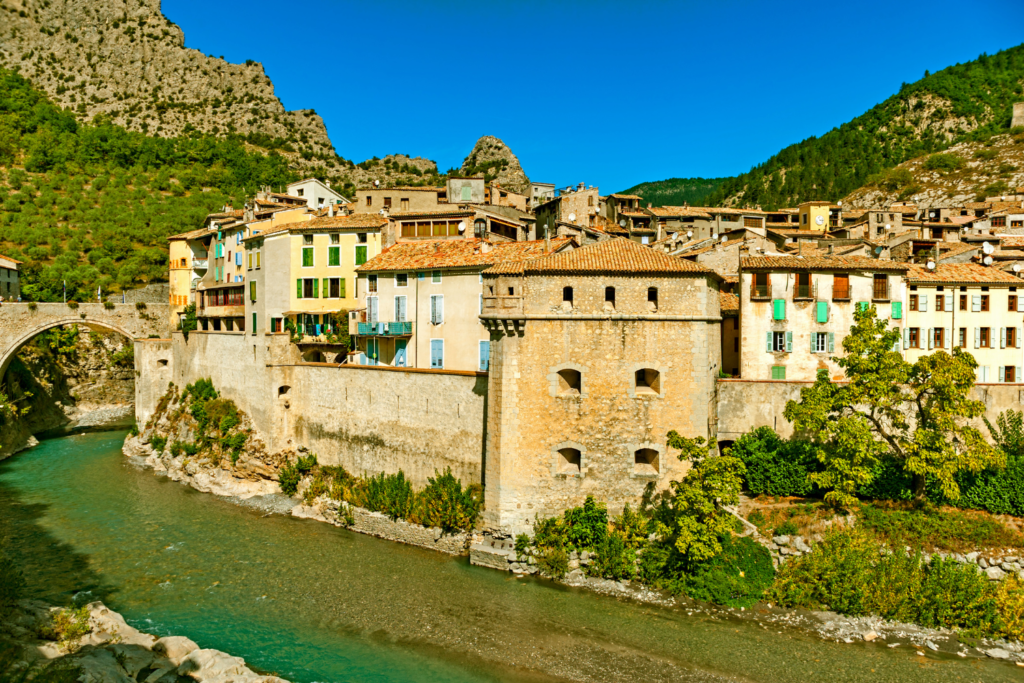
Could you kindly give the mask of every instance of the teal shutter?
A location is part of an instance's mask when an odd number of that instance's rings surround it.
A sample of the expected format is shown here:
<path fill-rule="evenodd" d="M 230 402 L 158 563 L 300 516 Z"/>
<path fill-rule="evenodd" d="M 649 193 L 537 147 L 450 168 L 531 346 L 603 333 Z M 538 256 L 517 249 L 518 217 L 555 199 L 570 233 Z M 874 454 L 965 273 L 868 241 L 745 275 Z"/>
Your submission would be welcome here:
<path fill-rule="evenodd" d="M 767 334 L 767 341 L 766 352 L 773 352 L 772 343 L 773 339 L 773 335 L 770 330 Z"/>
<path fill-rule="evenodd" d="M 861 302 L 857 302 L 857 310 L 860 311 L 865 311 L 869 308 L 869 303 L 865 301 L 859 301 Z"/>
<path fill-rule="evenodd" d="M 817 305 L 817 323 L 828 323 L 828 302 L 822 301 L 818 301 L 816 305 Z"/>
<path fill-rule="evenodd" d="M 785 299 L 775 299 L 773 302 L 773 316 L 774 320 L 785 320 Z"/>
<path fill-rule="evenodd" d="M 793 333 L 790 331 L 786 331 L 786 352 L 792 352 L 793 338 Z"/>
<path fill-rule="evenodd" d="M 312 298 L 319 298 L 319 280 L 313 277 L 313 293 Z"/>
<path fill-rule="evenodd" d="M 322 287 L 322 298 L 328 298 L 329 294 L 329 283 L 328 278 L 323 278 Z"/>
<path fill-rule="evenodd" d="M 434 339 L 430 341 L 431 363 L 431 368 L 442 369 L 443 367 L 443 340 L 438 339 Z"/>
<path fill-rule="evenodd" d="M 479 341 L 479 367 L 480 371 L 488 371 L 489 361 L 489 349 L 490 341 Z"/>
<path fill-rule="evenodd" d="M 892 303 L 892 318 L 897 320 L 902 319 L 902 302 L 897 301 Z"/>
<path fill-rule="evenodd" d="M 828 353 L 834 353 L 834 332 L 828 332 L 827 347 Z"/>
<path fill-rule="evenodd" d="M 302 279 L 297 279 L 297 298 L 299 299 L 303 298 L 303 283 Z"/>
<path fill-rule="evenodd" d="M 816 352 L 816 339 L 817 333 L 812 332 L 809 336 L 810 342 L 810 351 L 812 354 Z"/>

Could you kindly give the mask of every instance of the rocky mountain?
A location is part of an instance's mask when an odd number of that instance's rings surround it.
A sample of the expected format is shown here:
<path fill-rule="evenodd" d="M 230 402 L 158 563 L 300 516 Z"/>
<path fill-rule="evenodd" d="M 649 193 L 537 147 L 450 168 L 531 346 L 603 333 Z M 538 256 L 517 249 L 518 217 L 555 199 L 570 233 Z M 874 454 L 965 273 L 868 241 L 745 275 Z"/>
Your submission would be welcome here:
<path fill-rule="evenodd" d="M 852 192 L 843 199 L 843 205 L 866 208 L 883 207 L 894 201 L 911 201 L 922 207 L 959 204 L 989 197 L 1024 192 L 1024 130 L 1015 134 L 995 135 L 983 141 L 966 141 L 955 144 L 942 152 L 912 159 L 878 175 L 871 183 Z"/>
<path fill-rule="evenodd" d="M 487 135 L 480 138 L 464 161 L 459 172 L 465 176 L 483 175 L 487 182 L 496 181 L 508 189 L 521 194 L 528 194 L 530 182 L 517 157 L 505 143 L 496 137 Z"/>
<path fill-rule="evenodd" d="M 839 200 L 860 188 L 884 181 L 886 172 L 902 163 L 938 152 L 960 143 L 971 141 L 985 143 L 992 135 L 1009 132 L 1013 102 L 1024 100 L 1024 44 L 992 55 L 983 54 L 973 61 L 952 66 L 901 87 L 898 92 L 861 115 L 819 137 L 812 137 L 786 148 L 746 173 L 724 180 L 718 188 L 704 199 L 706 204 L 775 207 L 792 206 L 807 200 Z M 973 180 L 960 179 L 966 184 L 979 185 L 985 179 L 980 176 Z M 980 165 L 964 167 L 968 170 L 990 168 Z"/>
<path fill-rule="evenodd" d="M 88 120 L 100 113 L 128 129 L 166 137 L 196 131 L 215 134 L 236 133 L 247 137 L 256 146 L 279 150 L 293 161 L 320 162 L 334 161 L 336 156 L 323 121 L 313 110 L 286 111 L 274 92 L 273 85 L 257 61 L 235 64 L 184 47 L 184 32 L 160 13 L 160 0 L 0 0 L 0 66 L 17 70 L 61 106 L 70 108 Z"/>

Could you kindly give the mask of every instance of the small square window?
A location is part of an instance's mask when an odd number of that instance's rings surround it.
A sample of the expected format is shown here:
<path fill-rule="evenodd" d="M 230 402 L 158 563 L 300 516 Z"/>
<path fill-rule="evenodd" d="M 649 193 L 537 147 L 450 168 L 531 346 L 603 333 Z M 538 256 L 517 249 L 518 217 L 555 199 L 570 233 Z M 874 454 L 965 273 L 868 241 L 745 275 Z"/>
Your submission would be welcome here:
<path fill-rule="evenodd" d="M 336 233 L 332 233 L 330 236 L 330 242 L 333 246 L 334 245 L 340 244 L 340 235 Z"/>
<path fill-rule="evenodd" d="M 303 235 L 303 244 L 306 245 L 312 245 L 313 243 L 313 236 L 311 235 Z"/>
<path fill-rule="evenodd" d="M 437 270 L 431 272 L 431 282 L 435 284 L 442 282 L 442 276 L 441 271 Z"/>
<path fill-rule="evenodd" d="M 408 283 L 408 273 L 400 273 L 395 275 L 395 287 L 407 287 Z"/>

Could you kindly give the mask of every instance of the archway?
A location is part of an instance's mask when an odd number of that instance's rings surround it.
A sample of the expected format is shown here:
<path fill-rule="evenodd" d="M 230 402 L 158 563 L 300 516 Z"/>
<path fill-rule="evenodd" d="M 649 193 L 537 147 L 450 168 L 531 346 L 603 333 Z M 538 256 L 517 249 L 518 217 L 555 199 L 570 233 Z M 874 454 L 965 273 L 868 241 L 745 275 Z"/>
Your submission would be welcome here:
<path fill-rule="evenodd" d="M 131 342 L 136 338 L 133 334 L 121 326 L 89 317 L 77 317 L 67 316 L 54 319 L 50 319 L 18 334 L 0 353 L 0 381 L 1 383 L 12 360 L 24 346 L 37 336 L 47 330 L 68 325 L 84 326 L 92 329 L 96 328 L 120 334 Z"/>

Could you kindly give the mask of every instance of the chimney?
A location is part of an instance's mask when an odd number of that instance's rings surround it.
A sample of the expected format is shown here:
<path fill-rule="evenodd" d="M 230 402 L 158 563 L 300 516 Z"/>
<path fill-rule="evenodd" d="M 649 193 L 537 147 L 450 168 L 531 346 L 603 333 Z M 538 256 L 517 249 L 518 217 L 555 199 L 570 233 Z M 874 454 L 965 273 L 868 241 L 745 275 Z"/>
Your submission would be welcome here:
<path fill-rule="evenodd" d="M 328 207 L 328 216 L 330 217 L 334 217 L 334 204 L 330 204 Z"/>
<path fill-rule="evenodd" d="M 491 243 L 485 240 L 481 241 L 480 248 L 480 252 L 485 254 L 490 252 L 492 247 Z"/>
<path fill-rule="evenodd" d="M 834 245 L 830 244 L 828 246 L 828 255 L 833 255 L 834 251 Z"/>
<path fill-rule="evenodd" d="M 331 183 L 330 180 L 326 180 L 325 183 L 326 187 L 329 188 L 331 187 Z"/>

